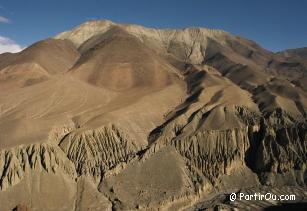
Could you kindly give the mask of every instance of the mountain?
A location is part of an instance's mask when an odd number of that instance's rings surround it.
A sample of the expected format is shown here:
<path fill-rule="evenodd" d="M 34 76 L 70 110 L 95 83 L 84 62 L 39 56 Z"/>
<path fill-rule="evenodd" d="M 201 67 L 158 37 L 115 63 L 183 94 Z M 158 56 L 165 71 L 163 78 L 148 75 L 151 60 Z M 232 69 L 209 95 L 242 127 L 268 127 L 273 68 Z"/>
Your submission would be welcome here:
<path fill-rule="evenodd" d="M 307 49 L 306 47 L 304 48 L 290 49 L 283 51 L 277 53 L 277 54 L 287 57 L 298 57 L 298 59 L 302 59 L 301 61 L 303 62 L 304 60 L 303 59 L 306 59 L 307 55 Z"/>
<path fill-rule="evenodd" d="M 65 72 L 76 62 L 79 57 L 79 53 L 74 47 L 71 42 L 61 40 L 47 39 L 48 40 L 41 41 L 32 45 L 23 51 L 19 53 L 15 54 L 9 53 L 5 53 L 0 55 L 0 64 L 1 74 L 0 79 L 1 83 L 0 85 L 2 90 L 18 88 L 28 86 L 46 80 L 52 76 L 61 72 Z"/>
<path fill-rule="evenodd" d="M 307 81 L 306 48 L 296 49 L 275 53 L 266 50 L 253 41 L 219 30 L 200 28 L 170 29 L 155 29 L 103 20 L 87 22 L 73 29 L 36 43 L 19 53 L 0 53 L 0 210 L 26 209 L 41 210 L 155 210 L 244 209 L 265 209 L 280 204 L 287 207 L 286 202 L 262 201 L 244 201 L 230 202 L 228 197 L 230 192 L 288 194 L 297 195 L 294 206 L 303 206 L 307 199 L 306 191 L 307 137 L 306 133 Z"/>

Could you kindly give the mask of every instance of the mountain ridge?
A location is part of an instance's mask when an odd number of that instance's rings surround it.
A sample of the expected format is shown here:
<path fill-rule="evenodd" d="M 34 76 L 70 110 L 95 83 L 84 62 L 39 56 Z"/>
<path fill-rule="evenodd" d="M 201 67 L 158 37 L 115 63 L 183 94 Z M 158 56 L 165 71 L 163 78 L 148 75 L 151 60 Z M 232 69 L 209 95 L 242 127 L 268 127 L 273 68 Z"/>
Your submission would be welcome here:
<path fill-rule="evenodd" d="M 110 21 L 92 21 L 37 43 L 17 54 L 0 54 L 0 202 L 0 209 L 9 210 L 24 204 L 34 210 L 158 210 L 196 210 L 200 207 L 211 209 L 226 208 L 230 210 L 237 206 L 241 209 L 262 209 L 281 203 L 272 201 L 241 203 L 232 203 L 226 198 L 231 191 L 271 191 L 275 193 L 295 193 L 298 197 L 297 202 L 306 202 L 307 130 L 306 120 L 307 100 L 307 66 L 300 50 L 283 53 L 275 53 L 267 51 L 254 42 L 219 30 L 191 28 L 179 30 L 171 29 L 153 29 L 135 25 L 116 24 Z"/>

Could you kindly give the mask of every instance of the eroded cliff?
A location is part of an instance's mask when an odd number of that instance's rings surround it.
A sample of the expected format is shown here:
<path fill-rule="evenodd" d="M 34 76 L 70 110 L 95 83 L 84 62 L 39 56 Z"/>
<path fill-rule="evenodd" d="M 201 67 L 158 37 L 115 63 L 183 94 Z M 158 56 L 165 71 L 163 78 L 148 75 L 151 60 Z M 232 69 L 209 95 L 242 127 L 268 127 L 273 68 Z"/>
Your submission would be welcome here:
<path fill-rule="evenodd" d="M 45 42 L 36 44 L 19 54 L 0 57 L 0 73 L 2 78 L 10 78 L 10 81 L 0 82 L 0 161 L 0 209 L 9 210 L 21 204 L 33 210 L 153 210 L 161 209 L 170 210 L 223 207 L 234 208 L 226 199 L 228 193 L 242 189 L 247 192 L 272 190 L 283 194 L 287 188 L 299 195 L 301 201 L 305 200 L 307 152 L 306 117 L 307 96 L 304 84 L 306 77 L 306 67 L 300 56 L 277 54 L 267 51 L 253 42 L 222 31 L 196 28 L 177 30 L 148 29 L 140 26 L 115 24 L 109 21 L 91 21 Z M 30 70 L 49 75 L 44 80 L 22 86 L 24 79 L 32 78 L 33 74 Z M 45 58 L 36 58 L 37 52 L 41 52 L 51 45 L 52 62 Z M 261 209 L 277 203 L 258 203 L 249 205 L 240 202 L 238 207 L 252 207 Z M 17 81 L 11 80 L 15 74 L 20 77 Z M 35 69 L 27 64 L 33 61 Z M 66 51 L 58 52 L 61 45 Z"/>

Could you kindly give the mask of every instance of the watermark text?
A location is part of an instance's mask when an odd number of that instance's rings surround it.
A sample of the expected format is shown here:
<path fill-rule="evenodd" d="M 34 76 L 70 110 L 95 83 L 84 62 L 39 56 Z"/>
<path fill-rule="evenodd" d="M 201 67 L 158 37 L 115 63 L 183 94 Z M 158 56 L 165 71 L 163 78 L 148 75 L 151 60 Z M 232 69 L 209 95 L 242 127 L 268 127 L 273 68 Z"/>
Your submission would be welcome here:
<path fill-rule="evenodd" d="M 229 197 L 230 197 L 230 201 L 240 200 L 244 200 L 248 201 L 257 200 L 262 201 L 260 200 L 273 201 L 294 201 L 296 200 L 296 196 L 293 194 L 278 195 L 271 193 L 260 193 L 248 194 L 240 192 L 241 193 L 231 193 Z"/>

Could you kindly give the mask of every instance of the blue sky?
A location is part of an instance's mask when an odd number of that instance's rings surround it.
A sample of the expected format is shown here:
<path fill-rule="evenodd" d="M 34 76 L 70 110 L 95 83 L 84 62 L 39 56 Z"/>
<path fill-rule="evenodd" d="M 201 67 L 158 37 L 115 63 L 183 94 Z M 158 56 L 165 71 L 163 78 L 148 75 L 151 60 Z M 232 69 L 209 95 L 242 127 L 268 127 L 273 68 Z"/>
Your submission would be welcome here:
<path fill-rule="evenodd" d="M 60 32 L 67 30 L 88 20 L 95 19 L 108 19 L 115 22 L 124 23 L 134 23 L 150 27 L 165 28 L 181 28 L 192 26 L 222 29 L 231 33 L 251 39 L 257 42 L 266 49 L 273 51 L 277 51 L 290 48 L 307 47 L 307 1 L 301 0 L 216 0 L 188 0 L 184 1 L 176 0 L 121 0 L 104 1 L 102 0 L 61 0 L 0 0 L 0 45 L 12 45 L 24 47 L 29 45 L 37 41 L 54 35 Z"/>

